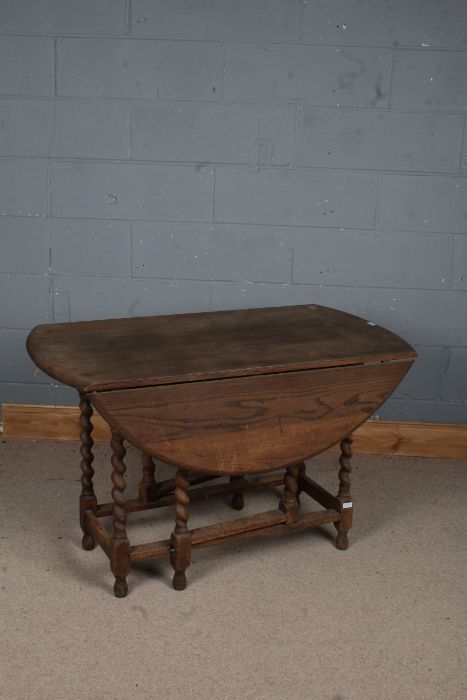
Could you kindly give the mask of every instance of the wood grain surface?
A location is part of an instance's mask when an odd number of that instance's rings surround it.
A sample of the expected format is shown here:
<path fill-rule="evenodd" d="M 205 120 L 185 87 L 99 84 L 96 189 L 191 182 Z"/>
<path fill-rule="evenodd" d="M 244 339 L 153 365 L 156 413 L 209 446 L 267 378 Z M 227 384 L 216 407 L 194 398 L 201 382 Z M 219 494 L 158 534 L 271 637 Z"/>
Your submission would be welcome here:
<path fill-rule="evenodd" d="M 307 369 L 415 357 L 416 353 L 408 343 L 389 331 L 352 315 L 337 310 L 315 305 L 241 310 L 42 325 L 35 328 L 28 337 L 27 346 L 31 358 L 47 374 L 84 392 L 192 381 L 233 376 L 245 376 L 302 369 Z"/>
<path fill-rule="evenodd" d="M 388 363 L 272 374 L 257 376 L 96 393 L 90 395 L 91 400 L 103 417 L 130 442 L 149 454 L 175 465 L 213 474 L 255 473 L 297 463 L 331 446 L 343 435 L 351 432 L 362 423 L 378 408 L 397 385 L 410 366 L 410 362 Z"/>

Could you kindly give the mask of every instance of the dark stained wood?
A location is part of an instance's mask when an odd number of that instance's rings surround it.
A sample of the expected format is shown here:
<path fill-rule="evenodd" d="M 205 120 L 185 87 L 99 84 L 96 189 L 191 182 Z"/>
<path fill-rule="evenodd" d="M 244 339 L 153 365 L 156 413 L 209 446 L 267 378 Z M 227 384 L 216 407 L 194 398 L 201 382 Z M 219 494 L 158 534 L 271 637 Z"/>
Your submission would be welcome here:
<path fill-rule="evenodd" d="M 243 494 L 241 490 L 235 490 L 232 497 L 231 504 L 232 508 L 236 510 L 242 510 L 244 506 L 244 499 Z M 231 476 L 230 480 L 232 484 L 244 483 L 242 477 L 235 476 Z"/>
<path fill-rule="evenodd" d="M 175 491 L 176 483 L 176 479 L 175 478 L 171 479 L 168 479 L 158 483 L 157 496 L 158 498 L 164 495 L 170 494 Z M 217 475 L 205 474 L 201 475 L 196 473 L 189 473 L 188 478 L 190 486 L 201 484 L 217 478 L 219 477 Z"/>
<path fill-rule="evenodd" d="M 114 591 L 117 598 L 127 596 L 131 561 L 169 554 L 174 570 L 173 587 L 183 591 L 192 548 L 279 534 L 323 523 L 334 523 L 337 530 L 336 547 L 346 550 L 353 512 L 350 490 L 351 433 L 381 405 L 401 380 L 416 355 L 412 347 L 391 332 L 343 312 L 313 305 L 38 326 L 28 337 L 28 352 L 39 367 L 57 379 L 78 388 L 81 398 L 80 408 L 82 489 L 80 509 L 84 548 L 91 549 L 97 541 L 109 557 L 115 578 Z M 243 507 L 243 493 L 279 481 L 274 475 L 251 482 L 242 476 L 285 468 L 283 495 L 277 510 L 188 530 L 188 502 L 230 493 L 234 509 Z M 98 505 L 93 489 L 91 401 L 112 429 L 112 504 Z M 130 546 L 126 531 L 127 513 L 175 504 L 175 528 L 169 540 Z M 336 498 L 305 475 L 304 460 L 335 444 L 341 438 L 339 493 Z M 143 475 L 137 500 L 125 501 L 125 438 L 143 451 Z M 154 473 L 154 457 L 178 467 L 176 478 L 157 484 Z M 300 491 L 312 496 L 327 510 L 305 514 L 300 512 Z M 193 487 L 218 476 L 229 475 L 230 483 Z M 112 537 L 98 520 L 112 514 Z"/>
<path fill-rule="evenodd" d="M 282 484 L 283 480 L 282 476 L 273 476 L 271 477 L 260 477 L 252 481 L 247 481 L 240 477 L 235 477 L 235 482 L 227 484 L 222 483 L 189 490 L 190 502 L 194 502 L 206 500 L 215 497 L 220 497 L 227 496 L 240 492 L 258 491 L 268 486 L 276 486 Z M 159 492 L 157 500 L 150 502 L 146 502 L 140 499 L 131 499 L 126 502 L 126 512 L 129 513 L 170 506 L 175 503 L 175 498 L 174 494 L 161 496 Z M 112 515 L 114 503 L 105 503 L 97 506 L 97 517 L 101 518 Z"/>
<path fill-rule="evenodd" d="M 188 516 L 188 507 L 190 499 L 188 493 L 188 489 L 190 484 L 187 473 L 183 469 L 178 469 L 176 476 L 175 503 L 175 510 L 176 514 L 175 527 L 170 539 L 170 557 L 174 572 L 172 583 L 175 590 L 184 590 L 186 586 L 186 576 L 185 571 L 190 566 L 191 560 L 191 550 L 192 538 L 187 526 Z"/>
<path fill-rule="evenodd" d="M 298 493 L 298 487 L 299 465 L 293 465 L 288 467 L 287 468 L 284 477 L 284 486 L 282 498 L 279 505 L 280 510 L 286 515 L 286 522 L 289 524 L 297 521 L 299 510 L 299 503 L 297 499 Z"/>
<path fill-rule="evenodd" d="M 97 501 L 94 491 L 93 484 L 94 471 L 92 465 L 94 459 L 94 455 L 92 450 L 94 442 L 91 435 L 93 428 L 91 417 L 92 419 L 93 410 L 88 398 L 81 394 L 80 399 L 80 438 L 81 444 L 80 449 L 81 459 L 80 466 L 82 474 L 81 477 L 81 484 L 82 488 L 80 498 L 80 523 L 83 531 L 82 544 L 83 549 L 88 551 L 94 549 L 95 545 L 95 541 L 92 535 L 86 526 L 85 517 L 84 517 L 86 510 L 90 509 L 96 513 Z"/>
<path fill-rule="evenodd" d="M 220 540 L 242 532 L 252 531 L 278 524 L 285 522 L 286 518 L 285 514 L 278 510 L 273 510 L 258 514 L 237 519 L 232 521 L 228 521 L 198 528 L 192 531 L 192 542 L 194 546 L 201 542 L 205 543 L 211 540 Z"/>
<path fill-rule="evenodd" d="M 109 533 L 104 526 L 100 524 L 99 518 L 90 510 L 86 510 L 84 518 L 86 527 L 88 532 L 92 533 L 93 538 L 97 541 L 105 553 L 110 557 L 111 551 L 111 538 Z"/>
<path fill-rule="evenodd" d="M 373 414 L 398 384 L 410 365 L 408 361 L 266 375 L 97 393 L 90 397 L 102 416 L 134 445 L 168 463 L 202 472 L 233 475 L 271 470 L 298 463 L 331 446 L 344 434 L 351 432 Z"/>
<path fill-rule="evenodd" d="M 34 362 L 47 374 L 86 393 L 105 389 L 134 387 L 203 380 L 231 376 L 246 376 L 285 371 L 350 365 L 363 362 L 392 360 L 400 358 L 414 358 L 417 354 L 404 340 L 387 330 L 347 313 L 316 305 L 303 305 L 289 307 L 256 309 L 68 323 L 38 326 L 28 335 L 27 348 Z"/>
<path fill-rule="evenodd" d="M 230 533 L 226 535 L 226 527 L 216 538 L 216 525 L 191 530 L 192 540 L 192 548 L 201 548 L 231 543 L 274 535 L 280 535 L 306 528 L 339 521 L 341 515 L 338 511 L 331 509 L 316 511 L 300 516 L 296 522 L 286 524 L 283 517 L 278 516 L 273 525 L 267 525 L 257 528 L 245 530 L 242 526 L 243 519 L 233 522 L 239 524 L 232 528 Z M 170 551 L 170 539 L 165 539 L 154 542 L 135 545 L 130 547 L 132 561 L 168 555 Z M 260 514 L 252 517 L 257 518 L 256 523 L 267 522 L 260 517 L 267 514 Z M 251 518 L 247 518 L 247 524 L 251 525 Z M 273 513 L 277 515 L 277 511 L 271 511 Z"/>
<path fill-rule="evenodd" d="M 302 475 L 306 475 L 306 465 L 304 462 L 300 462 L 298 466 L 299 474 L 298 474 L 297 495 L 297 500 L 299 504 L 300 502 L 300 494 L 302 490 L 301 482 L 300 480 Z"/>
<path fill-rule="evenodd" d="M 149 558 L 154 558 L 171 554 L 171 539 L 166 539 L 154 542 L 135 545 L 130 546 L 130 553 L 131 561 L 143 560 Z"/>
<path fill-rule="evenodd" d="M 347 436 L 341 442 L 341 454 L 339 459 L 340 469 L 338 474 L 339 484 L 338 494 L 337 498 L 341 505 L 341 510 L 342 516 L 336 527 L 338 532 L 336 539 L 336 547 L 341 550 L 348 549 L 348 532 L 352 525 L 352 510 L 353 512 L 352 500 L 350 492 L 351 482 L 350 476 L 351 470 L 352 444 L 352 436 Z"/>
<path fill-rule="evenodd" d="M 185 531 L 190 535 L 192 547 L 209 546 L 210 543 L 218 543 L 222 541 L 227 541 L 241 533 L 258 532 L 265 528 L 269 528 L 285 522 L 286 517 L 280 510 L 274 510 L 230 521 L 210 525 Z M 170 540 L 162 540 L 151 543 L 131 546 L 131 556 L 134 560 L 165 555 L 172 546 L 172 539 Z M 336 518 L 340 517 L 335 512 Z"/>
<path fill-rule="evenodd" d="M 153 501 L 157 498 L 158 485 L 155 479 L 155 464 L 152 458 L 149 454 L 142 452 L 142 460 L 143 470 L 142 479 L 138 486 L 138 490 L 140 499 L 147 503 Z"/>
<path fill-rule="evenodd" d="M 257 530 L 243 531 L 226 538 L 197 541 L 196 547 L 203 547 L 216 545 L 226 543 L 234 543 L 239 541 L 248 540 L 255 538 L 268 537 L 272 535 L 279 535 L 288 533 L 305 528 L 312 527 L 323 524 L 339 521 L 341 516 L 336 510 L 325 510 L 312 512 L 300 517 L 296 522 L 290 523 L 280 523 L 269 527 L 265 527 Z"/>
<path fill-rule="evenodd" d="M 113 467 L 112 478 L 113 487 L 112 496 L 114 502 L 113 513 L 113 535 L 111 541 L 111 549 L 110 553 L 111 569 L 115 576 L 114 593 L 116 597 L 125 597 L 128 592 L 126 577 L 131 568 L 130 561 L 129 542 L 126 531 L 126 524 L 127 518 L 124 492 L 126 488 L 125 474 L 126 468 L 124 461 L 126 451 L 123 444 L 123 437 L 113 429 L 111 442 L 112 454 L 111 462 Z"/>

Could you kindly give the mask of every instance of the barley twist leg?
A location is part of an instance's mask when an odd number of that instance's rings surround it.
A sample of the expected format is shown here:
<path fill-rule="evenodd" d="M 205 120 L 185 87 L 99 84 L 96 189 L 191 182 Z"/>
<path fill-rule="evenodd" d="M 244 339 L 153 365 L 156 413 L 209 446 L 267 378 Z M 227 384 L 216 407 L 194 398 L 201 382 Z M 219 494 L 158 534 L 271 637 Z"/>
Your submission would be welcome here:
<path fill-rule="evenodd" d="M 175 527 L 170 539 L 171 547 L 171 562 L 174 569 L 173 586 L 176 590 L 183 590 L 186 586 L 186 577 L 185 572 L 191 562 L 191 535 L 188 530 L 188 511 L 189 499 L 188 490 L 190 483 L 188 479 L 188 475 L 186 471 L 179 469 L 176 475 L 175 502 L 175 510 L 176 516 L 175 523 Z"/>
<path fill-rule="evenodd" d="M 113 513 L 113 535 L 111 541 L 111 567 L 115 577 L 114 592 L 116 597 L 126 597 L 128 590 L 126 577 L 130 570 L 130 560 L 129 543 L 126 531 L 127 514 L 124 493 L 126 486 L 125 476 L 126 467 L 123 461 L 126 453 L 122 436 L 112 429 L 111 449 L 112 453 L 111 463 L 113 468 L 112 477 L 113 488 L 112 497 L 114 502 Z"/>
<path fill-rule="evenodd" d="M 91 404 L 88 398 L 80 393 L 80 417 L 79 421 L 80 429 L 80 437 L 81 443 L 80 447 L 81 461 L 80 463 L 81 473 L 80 518 L 80 522 L 83 533 L 82 542 L 82 546 L 84 550 L 92 550 L 95 546 L 95 541 L 92 535 L 86 530 L 85 521 L 85 511 L 89 509 L 95 512 L 97 508 L 97 500 L 94 491 L 93 482 L 94 470 L 92 466 L 94 455 L 92 450 L 94 443 L 92 436 L 93 425 L 91 420 L 93 412 Z"/>
<path fill-rule="evenodd" d="M 341 454 L 339 459 L 340 469 L 338 474 L 339 484 L 339 488 L 337 497 L 341 504 L 341 520 L 336 523 L 336 528 L 338 533 L 336 539 L 336 547 L 341 550 L 348 549 L 348 532 L 352 524 L 352 501 L 350 492 L 351 484 L 351 480 L 350 476 L 351 472 L 352 445 L 353 439 L 351 436 L 347 436 L 340 443 Z"/>

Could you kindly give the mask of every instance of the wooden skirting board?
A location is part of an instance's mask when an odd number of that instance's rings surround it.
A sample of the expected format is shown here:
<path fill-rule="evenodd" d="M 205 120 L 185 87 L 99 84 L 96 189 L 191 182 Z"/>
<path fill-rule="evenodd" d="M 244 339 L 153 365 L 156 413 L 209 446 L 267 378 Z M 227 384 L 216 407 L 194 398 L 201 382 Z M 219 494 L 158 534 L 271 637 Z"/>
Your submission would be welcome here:
<path fill-rule="evenodd" d="M 467 458 L 467 425 L 370 420 L 354 432 L 354 453 L 463 459 Z M 3 404 L 3 434 L 5 438 L 26 438 L 60 440 L 79 440 L 79 412 L 77 407 L 15 404 Z M 110 440 L 110 431 L 104 420 L 96 412 L 93 417 L 93 439 L 97 442 Z M 337 452 L 339 447 L 335 445 L 330 451 Z"/>

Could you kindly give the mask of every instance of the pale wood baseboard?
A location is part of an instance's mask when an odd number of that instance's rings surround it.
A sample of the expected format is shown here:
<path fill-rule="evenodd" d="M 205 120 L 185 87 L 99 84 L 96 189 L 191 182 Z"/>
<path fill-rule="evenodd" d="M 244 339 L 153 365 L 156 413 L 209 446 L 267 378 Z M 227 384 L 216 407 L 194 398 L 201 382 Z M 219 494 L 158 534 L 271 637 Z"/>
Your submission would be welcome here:
<path fill-rule="evenodd" d="M 354 452 L 362 454 L 372 454 L 462 459 L 467 458 L 467 425 L 370 420 L 354 432 Z M 79 440 L 79 411 L 77 407 L 15 404 L 3 404 L 3 433 L 5 438 L 27 438 L 61 440 Z M 110 432 L 106 422 L 95 412 L 93 418 L 93 437 L 96 442 L 110 440 Z M 330 451 L 337 452 L 339 447 L 335 445 Z"/>
<path fill-rule="evenodd" d="M 5 438 L 28 438 L 58 440 L 79 440 L 79 407 L 52 406 L 47 405 L 8 404 L 3 404 L 3 433 Z M 92 436 L 95 442 L 106 442 L 110 440 L 110 430 L 108 425 L 98 413 L 94 412 L 92 419 L 93 427 Z"/>

